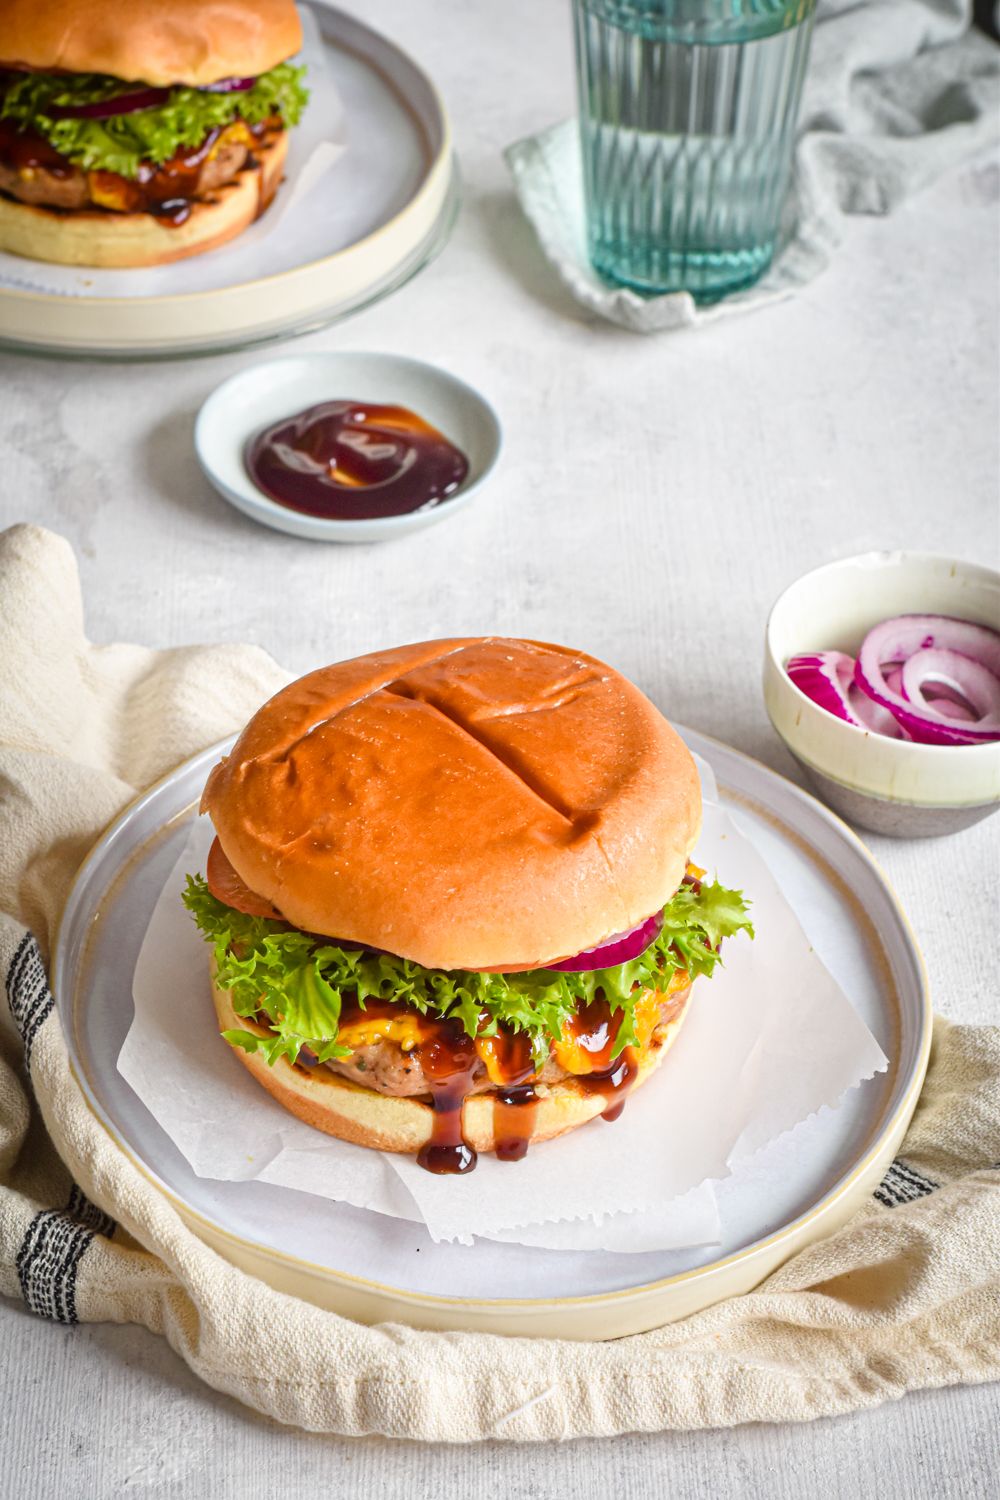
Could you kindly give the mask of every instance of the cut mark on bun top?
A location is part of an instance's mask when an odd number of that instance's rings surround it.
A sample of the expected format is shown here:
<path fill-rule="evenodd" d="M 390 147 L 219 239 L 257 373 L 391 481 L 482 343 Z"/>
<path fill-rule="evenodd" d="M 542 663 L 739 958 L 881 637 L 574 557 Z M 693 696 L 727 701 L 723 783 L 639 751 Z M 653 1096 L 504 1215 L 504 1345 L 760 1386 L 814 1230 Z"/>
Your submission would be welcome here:
<path fill-rule="evenodd" d="M 485 749 L 543 803 L 577 831 L 578 812 L 568 806 L 551 788 L 537 769 L 526 764 L 516 751 L 502 743 L 481 726 L 499 719 L 532 713 L 551 712 L 557 707 L 576 701 L 586 684 L 601 681 L 596 673 L 591 672 L 575 681 L 572 696 L 564 695 L 554 704 L 544 701 L 506 707 L 496 712 L 485 710 L 479 715 L 464 717 L 452 706 L 418 690 L 401 678 L 384 689 L 387 694 L 421 704 L 439 714 Z M 592 823 L 592 815 L 587 813 L 582 821 L 588 828 Z"/>
<path fill-rule="evenodd" d="M 597 944 L 611 933 L 629 929 L 665 903 L 677 888 L 700 825 L 700 788 L 691 755 L 654 706 L 619 673 L 583 653 L 535 642 L 486 637 L 414 644 L 327 667 L 288 686 L 258 712 L 226 759 L 212 771 L 203 799 L 227 856 L 241 877 L 299 927 L 390 951 L 439 968 L 535 967 Z"/>

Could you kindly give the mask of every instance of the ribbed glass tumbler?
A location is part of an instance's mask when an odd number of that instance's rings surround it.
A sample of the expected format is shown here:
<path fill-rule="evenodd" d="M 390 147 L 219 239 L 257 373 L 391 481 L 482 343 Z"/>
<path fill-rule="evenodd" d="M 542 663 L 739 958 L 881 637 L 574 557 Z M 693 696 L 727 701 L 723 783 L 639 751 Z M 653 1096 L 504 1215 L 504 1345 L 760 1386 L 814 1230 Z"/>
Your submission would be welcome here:
<path fill-rule="evenodd" d="M 815 0 L 573 0 L 574 7 L 588 247 L 593 266 L 604 279 L 649 294 L 688 289 L 699 302 L 710 302 L 758 280 L 772 260 L 787 186 L 803 80 L 806 71 Z"/>

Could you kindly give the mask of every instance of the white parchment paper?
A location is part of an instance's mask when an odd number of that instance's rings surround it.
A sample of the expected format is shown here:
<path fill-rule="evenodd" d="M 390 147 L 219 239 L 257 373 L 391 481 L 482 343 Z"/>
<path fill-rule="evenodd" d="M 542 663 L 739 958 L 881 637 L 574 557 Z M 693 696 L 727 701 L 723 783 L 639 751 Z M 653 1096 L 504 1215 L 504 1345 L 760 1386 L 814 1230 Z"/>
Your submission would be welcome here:
<path fill-rule="evenodd" d="M 405 1218 L 423 1220 L 434 1240 L 511 1239 L 527 1244 L 623 1251 L 677 1248 L 714 1242 L 719 1226 L 710 1184 L 727 1176 L 735 1165 L 887 1065 L 874 1037 L 816 954 L 760 855 L 717 801 L 712 770 L 699 760 L 705 807 L 696 861 L 751 897 L 758 938 L 752 943 L 742 935 L 726 943 L 724 968 L 698 983 L 680 1036 L 653 1081 L 630 1098 L 619 1122 L 595 1121 L 561 1140 L 538 1147 L 516 1165 L 482 1156 L 475 1172 L 459 1179 L 425 1173 L 411 1158 L 359 1149 L 324 1136 L 295 1119 L 262 1091 L 218 1036 L 208 989 L 206 946 L 179 900 L 185 872 L 203 869 L 213 829 L 200 818 L 155 907 L 138 959 L 134 979 L 135 1017 L 118 1060 L 119 1071 L 200 1176 L 224 1180 L 258 1179 Z"/>
<path fill-rule="evenodd" d="M 273 270 L 267 248 L 278 226 L 309 210 L 308 197 L 345 150 L 348 138 L 347 117 L 331 73 L 316 17 L 308 6 L 299 6 L 303 29 L 303 48 L 292 61 L 306 67 L 305 84 L 311 96 L 299 124 L 290 131 L 284 182 L 266 213 L 229 246 L 165 266 L 116 270 L 60 266 L 0 252 L 0 286 L 57 295 L 123 298 L 149 295 L 167 296 L 206 290 L 205 262 L 238 250 L 239 266 L 233 280 L 252 280 Z"/>

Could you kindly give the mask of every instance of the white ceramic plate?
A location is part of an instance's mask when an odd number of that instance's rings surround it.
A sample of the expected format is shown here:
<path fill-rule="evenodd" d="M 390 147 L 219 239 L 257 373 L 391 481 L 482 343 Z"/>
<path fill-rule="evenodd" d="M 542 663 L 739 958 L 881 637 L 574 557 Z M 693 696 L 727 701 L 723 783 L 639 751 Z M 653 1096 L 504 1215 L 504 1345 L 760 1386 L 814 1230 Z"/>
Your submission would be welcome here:
<path fill-rule="evenodd" d="M 807 927 L 818 953 L 846 990 L 890 1060 L 888 1070 L 849 1092 L 837 1110 L 822 1112 L 761 1154 L 718 1189 L 723 1243 L 715 1248 L 628 1255 L 563 1252 L 481 1241 L 470 1247 L 432 1242 L 423 1227 L 259 1182 L 219 1182 L 198 1178 L 118 1073 L 115 1063 L 132 1017 L 131 979 L 153 903 L 179 854 L 208 770 L 229 744 L 214 746 L 180 768 L 131 806 L 101 839 L 79 872 L 63 918 L 54 962 L 54 989 L 77 1077 L 96 1116 L 143 1172 L 169 1197 L 191 1228 L 225 1257 L 280 1289 L 364 1321 L 396 1320 L 419 1326 L 580 1338 L 615 1337 L 664 1324 L 728 1295 L 748 1290 L 797 1249 L 834 1229 L 874 1190 L 898 1146 L 917 1099 L 929 1052 L 931 1015 L 922 960 L 905 918 L 869 854 L 848 828 L 811 797 L 739 752 L 687 731 L 686 742 L 713 765 L 722 802 L 742 822 Z M 218 1066 L 241 1066 L 222 1049 Z M 279 1234 L 264 1231 L 265 1220 L 282 1226 Z"/>
<path fill-rule="evenodd" d="M 255 248 L 252 230 L 218 250 L 173 266 L 128 272 L 130 295 L 108 295 L 100 289 L 110 273 L 81 269 L 72 286 L 58 293 L 39 289 L 31 278 L 35 262 L 4 255 L 8 284 L 0 286 L 0 343 L 37 352 L 130 358 L 211 353 L 308 331 L 343 317 L 394 290 L 430 260 L 445 241 L 457 211 L 458 191 L 449 120 L 435 86 L 404 52 L 362 22 L 316 0 L 311 0 L 322 35 L 327 63 L 345 107 L 349 140 L 345 153 L 306 199 L 292 207 L 264 248 Z"/>
<path fill-rule="evenodd" d="M 257 364 L 222 383 L 203 404 L 195 426 L 195 449 L 204 474 L 223 497 L 253 519 L 278 530 L 313 540 L 355 543 L 388 540 L 447 518 L 468 503 L 491 471 L 500 451 L 500 424 L 492 407 L 475 389 L 437 366 L 392 354 L 335 352 L 299 355 Z M 466 455 L 470 469 L 460 489 L 439 506 L 409 514 L 353 521 L 333 520 L 303 514 L 276 503 L 259 490 L 246 471 L 243 455 L 248 439 L 265 426 L 321 402 L 339 398 L 406 406 L 435 426 Z"/>

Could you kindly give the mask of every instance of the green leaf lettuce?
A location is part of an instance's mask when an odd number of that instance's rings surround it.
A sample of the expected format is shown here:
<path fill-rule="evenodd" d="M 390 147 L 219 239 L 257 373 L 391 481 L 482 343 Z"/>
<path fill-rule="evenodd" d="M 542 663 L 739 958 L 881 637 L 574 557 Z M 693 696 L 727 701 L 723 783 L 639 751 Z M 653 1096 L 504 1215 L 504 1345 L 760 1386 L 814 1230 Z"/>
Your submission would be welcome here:
<path fill-rule="evenodd" d="M 645 988 L 665 989 L 673 973 L 685 967 L 692 978 L 713 973 L 722 939 L 753 930 L 742 895 L 711 881 L 683 885 L 665 907 L 663 929 L 652 945 L 638 958 L 608 969 L 573 974 L 543 969 L 503 974 L 427 969 L 407 959 L 335 945 L 279 922 L 237 912 L 212 896 L 203 877 L 189 875 L 183 900 L 207 940 L 213 945 L 218 987 L 232 992 L 234 1010 L 243 1017 L 267 1014 L 271 1035 L 235 1029 L 222 1033 L 231 1044 L 264 1054 L 269 1064 L 283 1055 L 293 1062 L 304 1045 L 321 1061 L 349 1055 L 350 1049 L 337 1041 L 342 1003 L 378 998 L 408 1005 L 422 1014 L 457 1020 L 469 1036 L 495 1033 L 499 1024 L 530 1035 L 536 1062 L 541 1065 L 572 1014 L 602 994 L 621 1019 L 613 1056 L 635 1041 L 635 997 Z"/>
<path fill-rule="evenodd" d="M 0 116 L 41 135 L 58 151 L 83 170 L 106 170 L 135 180 L 144 161 L 162 165 L 182 147 L 197 147 L 213 129 L 226 126 L 239 117 L 253 126 L 278 114 L 286 126 L 296 124 L 309 98 L 302 81 L 306 69 L 285 62 L 258 77 L 249 91 L 219 94 L 180 85 L 172 89 L 162 105 L 104 119 L 60 119 L 52 112 L 58 108 L 93 103 L 124 93 L 135 93 L 145 86 L 97 74 L 55 74 L 31 72 L 8 74 L 0 103 Z"/>

